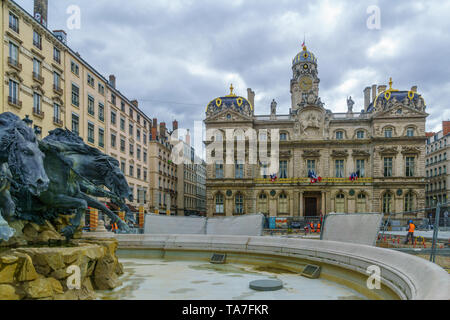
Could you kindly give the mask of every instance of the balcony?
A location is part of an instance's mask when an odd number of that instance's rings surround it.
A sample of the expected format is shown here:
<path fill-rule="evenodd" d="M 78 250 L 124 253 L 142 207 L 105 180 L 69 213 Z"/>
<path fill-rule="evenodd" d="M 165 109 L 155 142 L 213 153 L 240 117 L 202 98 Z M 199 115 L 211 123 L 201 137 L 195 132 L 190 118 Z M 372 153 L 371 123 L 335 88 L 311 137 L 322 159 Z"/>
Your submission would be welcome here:
<path fill-rule="evenodd" d="M 44 84 L 44 78 L 39 74 L 35 72 L 33 72 L 33 80 L 34 80 L 40 83 L 41 85 Z"/>
<path fill-rule="evenodd" d="M 8 65 L 13 68 L 20 72 L 21 70 L 22 72 L 22 64 L 21 64 L 16 60 L 10 57 L 8 57 Z"/>
<path fill-rule="evenodd" d="M 53 86 L 53 90 L 56 94 L 61 95 L 63 95 L 63 89 L 59 87 L 60 86 L 54 84 Z"/>
<path fill-rule="evenodd" d="M 53 123 L 58 126 L 62 127 L 63 125 L 63 121 L 61 119 L 54 117 L 53 118 Z"/>
<path fill-rule="evenodd" d="M 23 108 L 22 107 L 22 101 L 20 101 L 16 98 L 14 97 L 8 96 L 8 103 L 13 106 L 19 109 Z"/>
<path fill-rule="evenodd" d="M 44 119 L 45 113 L 43 111 L 34 107 L 33 110 L 33 115 L 37 117 L 42 119 L 43 117 Z"/>

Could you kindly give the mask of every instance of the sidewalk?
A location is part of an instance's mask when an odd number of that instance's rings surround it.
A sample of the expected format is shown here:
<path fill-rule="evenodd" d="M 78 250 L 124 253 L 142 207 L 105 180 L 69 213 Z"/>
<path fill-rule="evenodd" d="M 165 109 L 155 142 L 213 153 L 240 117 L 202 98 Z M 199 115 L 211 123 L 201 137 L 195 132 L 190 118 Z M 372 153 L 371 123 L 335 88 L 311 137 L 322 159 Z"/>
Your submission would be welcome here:
<path fill-rule="evenodd" d="M 432 239 L 433 237 L 433 230 L 429 230 L 431 231 L 415 231 L 414 233 L 414 237 L 423 237 L 427 239 Z M 450 231 L 439 231 L 438 234 L 438 239 L 441 240 L 449 240 L 450 238 Z M 406 236 L 408 232 L 404 231 L 385 231 L 384 233 L 385 235 Z M 381 232 L 380 230 L 379 235 L 383 234 L 382 230 Z"/>

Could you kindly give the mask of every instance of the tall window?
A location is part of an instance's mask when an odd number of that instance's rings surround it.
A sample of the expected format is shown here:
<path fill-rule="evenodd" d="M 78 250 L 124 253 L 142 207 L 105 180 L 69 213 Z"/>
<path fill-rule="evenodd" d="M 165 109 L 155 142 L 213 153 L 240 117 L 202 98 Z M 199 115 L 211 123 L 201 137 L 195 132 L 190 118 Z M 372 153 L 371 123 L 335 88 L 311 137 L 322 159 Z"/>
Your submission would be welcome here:
<path fill-rule="evenodd" d="M 385 157 L 384 160 L 384 176 L 387 177 L 391 177 L 393 174 L 393 158 L 391 157 Z"/>
<path fill-rule="evenodd" d="M 111 93 L 111 103 L 114 105 L 116 105 L 116 97 L 114 93 Z"/>
<path fill-rule="evenodd" d="M 71 72 L 78 76 L 79 74 L 79 65 L 73 61 L 71 61 Z"/>
<path fill-rule="evenodd" d="M 33 45 L 38 48 L 41 49 L 42 49 L 42 37 L 39 33 L 34 30 L 33 33 Z"/>
<path fill-rule="evenodd" d="M 111 111 L 111 124 L 115 125 L 116 123 L 116 112 L 112 110 Z"/>
<path fill-rule="evenodd" d="M 414 175 L 414 157 L 406 157 L 405 161 L 406 161 L 405 167 L 406 169 L 406 176 L 409 177 L 415 176 Z"/>
<path fill-rule="evenodd" d="M 220 162 L 216 162 L 215 165 L 215 177 L 218 178 L 223 178 L 223 163 Z"/>
<path fill-rule="evenodd" d="M 266 214 L 268 213 L 267 195 L 265 193 L 261 193 L 258 198 L 258 204 L 259 212 Z"/>
<path fill-rule="evenodd" d="M 137 128 L 136 133 L 136 138 L 139 142 L 140 140 L 141 132 L 139 128 Z"/>
<path fill-rule="evenodd" d="M 99 107 L 98 105 L 99 113 L 99 119 L 100 121 L 104 121 L 104 106 L 103 104 L 99 102 Z"/>
<path fill-rule="evenodd" d="M 41 112 L 41 104 L 42 96 L 39 94 L 35 92 L 33 96 L 33 111 L 38 114 L 42 113 Z"/>
<path fill-rule="evenodd" d="M 285 193 L 281 193 L 279 197 L 278 209 L 278 213 L 281 214 L 288 214 L 288 198 L 286 194 Z"/>
<path fill-rule="evenodd" d="M 73 113 L 72 114 L 72 132 L 78 135 L 79 135 L 79 116 Z"/>
<path fill-rule="evenodd" d="M 99 145 L 100 147 L 104 147 L 104 130 L 103 128 L 99 128 Z"/>
<path fill-rule="evenodd" d="M 315 171 L 316 169 L 316 165 L 315 165 L 316 163 L 314 162 L 317 162 L 313 159 L 308 159 L 307 162 L 307 167 L 308 173 L 310 170 Z"/>
<path fill-rule="evenodd" d="M 61 76 L 58 74 L 60 73 L 54 72 L 54 85 L 55 89 L 59 89 L 61 88 L 60 83 Z"/>
<path fill-rule="evenodd" d="M 130 123 L 129 126 L 129 133 L 132 137 L 133 133 L 133 127 L 134 127 L 132 123 Z"/>
<path fill-rule="evenodd" d="M 9 82 L 9 96 L 12 103 L 17 105 L 18 104 L 18 100 L 19 84 L 15 81 L 10 79 Z"/>
<path fill-rule="evenodd" d="M 104 95 L 104 91 L 105 87 L 100 83 L 98 83 L 98 92 L 103 95 Z"/>
<path fill-rule="evenodd" d="M 88 96 L 88 112 L 90 115 L 94 115 L 95 114 L 94 105 L 95 102 L 93 97 L 92 96 Z"/>
<path fill-rule="evenodd" d="M 120 120 L 120 129 L 123 131 L 125 131 L 125 120 L 126 119 L 122 118 Z"/>
<path fill-rule="evenodd" d="M 94 124 L 89 122 L 88 122 L 88 141 L 92 143 L 96 142 L 95 141 L 94 134 Z"/>
<path fill-rule="evenodd" d="M 19 22 L 18 18 L 14 14 L 10 12 L 9 15 L 9 28 L 16 32 L 17 33 L 19 33 Z"/>
<path fill-rule="evenodd" d="M 55 62 L 60 63 L 61 63 L 61 54 L 59 49 L 55 47 L 54 48 L 53 53 L 54 53 L 53 57 Z"/>
<path fill-rule="evenodd" d="M 288 173 L 287 162 L 286 160 L 283 160 L 279 162 L 280 179 L 281 178 L 286 178 L 288 177 Z"/>
<path fill-rule="evenodd" d="M 215 197 L 215 213 L 218 214 L 224 214 L 224 198 L 222 194 L 221 193 L 217 193 Z"/>
<path fill-rule="evenodd" d="M 237 193 L 235 196 L 235 213 L 238 214 L 243 214 L 244 212 L 244 204 L 243 195 L 241 193 Z"/>
<path fill-rule="evenodd" d="M 87 76 L 87 82 L 90 86 L 94 88 L 95 82 L 94 78 L 89 74 Z"/>
<path fill-rule="evenodd" d="M 17 47 L 14 43 L 10 42 L 9 45 L 9 55 L 11 64 L 12 64 L 16 66 L 18 65 L 19 53 L 18 45 Z"/>
<path fill-rule="evenodd" d="M 235 165 L 235 178 L 240 179 L 242 179 L 244 175 L 243 172 L 244 165 L 240 162 L 237 162 Z"/>
<path fill-rule="evenodd" d="M 121 138 L 120 143 L 120 148 L 121 152 L 125 152 L 125 139 L 123 138 Z"/>
<path fill-rule="evenodd" d="M 414 198 L 412 192 L 407 192 L 404 199 L 404 211 L 412 211 L 413 209 L 413 202 Z"/>
<path fill-rule="evenodd" d="M 260 169 L 261 175 L 265 180 L 269 175 L 268 168 L 268 163 L 266 162 L 261 162 L 260 167 L 261 165 L 261 171 Z"/>
<path fill-rule="evenodd" d="M 343 178 L 344 176 L 344 160 L 335 160 L 335 176 L 338 178 Z"/>
<path fill-rule="evenodd" d="M 134 145 L 130 143 L 129 146 L 129 152 L 130 156 L 133 156 L 134 154 Z"/>
<path fill-rule="evenodd" d="M 356 168 L 357 172 L 359 169 L 359 177 L 361 177 L 361 178 L 365 176 L 365 160 L 363 159 L 357 159 L 356 162 Z"/>
<path fill-rule="evenodd" d="M 41 74 L 41 62 L 38 60 L 34 58 L 33 61 L 33 72 L 35 77 L 40 76 Z"/>
<path fill-rule="evenodd" d="M 141 156 L 141 150 L 138 146 L 137 148 L 137 159 L 140 160 Z"/>
<path fill-rule="evenodd" d="M 121 169 L 122 173 L 126 174 L 125 173 L 125 169 L 126 165 L 125 161 L 121 161 Z"/>
<path fill-rule="evenodd" d="M 383 213 L 390 213 L 392 209 L 392 197 L 390 193 L 385 193 L 383 196 Z"/>
<path fill-rule="evenodd" d="M 129 176 L 133 177 L 134 171 L 134 166 L 130 164 L 129 167 Z"/>
<path fill-rule="evenodd" d="M 72 84 L 72 104 L 77 107 L 79 107 L 79 87 L 74 84 Z"/>
<path fill-rule="evenodd" d="M 112 133 L 111 134 L 111 147 L 115 148 L 116 146 L 116 134 Z"/>
<path fill-rule="evenodd" d="M 61 112 L 61 108 L 59 104 L 58 103 L 54 103 L 54 122 L 58 122 L 59 123 L 61 117 L 60 116 Z"/>

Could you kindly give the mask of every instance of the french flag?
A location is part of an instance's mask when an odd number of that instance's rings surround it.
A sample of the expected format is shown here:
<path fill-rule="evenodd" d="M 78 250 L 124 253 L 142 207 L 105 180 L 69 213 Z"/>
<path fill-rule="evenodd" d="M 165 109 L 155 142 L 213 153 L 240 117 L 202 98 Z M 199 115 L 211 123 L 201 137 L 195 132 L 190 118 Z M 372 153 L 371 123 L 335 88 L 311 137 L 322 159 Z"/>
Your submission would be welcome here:
<path fill-rule="evenodd" d="M 352 173 L 349 178 L 350 181 L 356 181 L 359 177 L 360 173 L 359 170 L 357 171 Z"/>
<path fill-rule="evenodd" d="M 274 174 L 272 174 L 270 175 L 271 181 L 272 182 L 274 182 L 277 178 L 277 176 L 275 172 Z"/>
<path fill-rule="evenodd" d="M 308 178 L 310 178 L 310 183 L 312 183 L 321 182 L 322 178 L 319 176 L 317 176 L 314 170 L 309 170 L 308 173 Z"/>

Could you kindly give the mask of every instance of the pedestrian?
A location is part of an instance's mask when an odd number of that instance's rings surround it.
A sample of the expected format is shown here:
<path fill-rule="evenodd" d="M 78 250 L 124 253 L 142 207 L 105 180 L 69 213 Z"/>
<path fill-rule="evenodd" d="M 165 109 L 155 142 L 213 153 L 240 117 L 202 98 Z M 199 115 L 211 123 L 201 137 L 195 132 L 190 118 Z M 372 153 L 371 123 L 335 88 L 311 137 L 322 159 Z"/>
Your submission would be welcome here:
<path fill-rule="evenodd" d="M 447 209 L 444 213 L 444 226 L 446 230 L 447 227 L 448 213 L 448 211 Z"/>
<path fill-rule="evenodd" d="M 407 233 L 406 239 L 404 244 L 407 244 L 410 237 L 411 237 L 411 244 L 415 243 L 414 242 L 414 232 L 416 227 L 412 220 L 409 220 L 407 229 L 408 231 L 408 235 Z"/>

